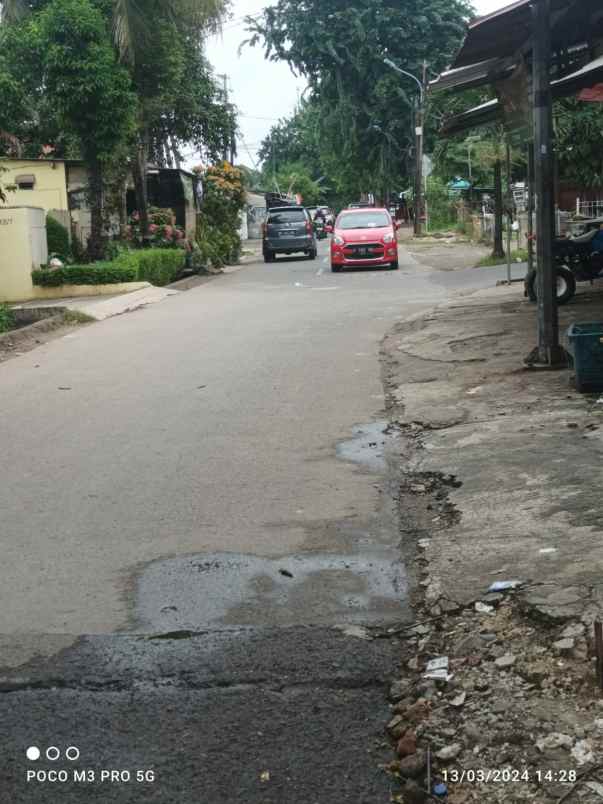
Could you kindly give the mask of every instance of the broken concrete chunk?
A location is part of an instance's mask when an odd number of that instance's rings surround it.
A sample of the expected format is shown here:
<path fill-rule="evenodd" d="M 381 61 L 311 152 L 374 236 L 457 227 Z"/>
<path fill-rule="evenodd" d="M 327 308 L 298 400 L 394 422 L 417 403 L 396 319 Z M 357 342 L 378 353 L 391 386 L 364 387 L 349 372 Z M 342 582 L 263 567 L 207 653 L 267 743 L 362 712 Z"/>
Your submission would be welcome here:
<path fill-rule="evenodd" d="M 451 705 L 455 707 L 461 707 L 465 702 L 466 698 L 466 694 L 467 693 L 463 692 L 457 696 L 450 701 Z"/>
<path fill-rule="evenodd" d="M 571 753 L 579 766 L 594 762 L 594 756 L 592 743 L 588 740 L 581 740 L 576 743 L 576 745 L 572 748 Z"/>
<path fill-rule="evenodd" d="M 516 660 L 515 656 L 511 654 L 505 654 L 495 660 L 495 664 L 498 668 L 505 669 L 511 667 L 515 664 Z"/>
<path fill-rule="evenodd" d="M 438 751 L 436 755 L 440 760 L 445 761 L 449 761 L 455 759 L 462 751 L 462 745 L 459 743 L 454 743 L 449 745 Z"/>
<path fill-rule="evenodd" d="M 561 634 L 561 639 L 570 638 L 577 638 L 583 635 L 585 631 L 585 626 L 581 623 L 577 623 L 575 624 L 569 625 L 565 628 Z"/>
<path fill-rule="evenodd" d="M 553 646 L 555 652 L 561 655 L 565 655 L 569 654 L 573 650 L 575 646 L 575 642 L 573 638 L 564 638 L 554 643 Z"/>
<path fill-rule="evenodd" d="M 544 752 L 548 750 L 553 750 L 563 748 L 568 750 L 572 748 L 573 744 L 572 738 L 568 735 L 556 732 L 553 732 L 548 735 L 537 740 L 536 745 L 539 751 Z"/>
<path fill-rule="evenodd" d="M 493 606 L 488 605 L 480 601 L 475 603 L 475 609 L 477 613 L 490 615 L 494 614 L 494 610 Z"/>

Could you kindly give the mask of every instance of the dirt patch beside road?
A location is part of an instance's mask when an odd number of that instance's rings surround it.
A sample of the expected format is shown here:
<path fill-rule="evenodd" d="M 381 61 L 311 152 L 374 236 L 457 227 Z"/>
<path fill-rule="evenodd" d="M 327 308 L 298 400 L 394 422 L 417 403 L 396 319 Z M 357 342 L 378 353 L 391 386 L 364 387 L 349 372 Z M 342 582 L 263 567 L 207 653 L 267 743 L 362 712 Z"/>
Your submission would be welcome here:
<path fill-rule="evenodd" d="M 404 228 L 401 232 L 400 239 L 405 249 L 418 264 L 432 270 L 445 271 L 465 270 L 469 267 L 477 266 L 480 260 L 492 254 L 492 247 L 471 241 L 461 235 L 413 237 L 411 230 Z"/>
<path fill-rule="evenodd" d="M 390 413 L 406 434 L 406 478 L 399 493 L 402 515 L 413 512 L 403 532 L 403 550 L 413 567 L 414 595 L 422 624 L 407 636 L 414 654 L 399 685 L 390 733 L 400 756 L 389 768 L 407 786 L 399 801 L 419 801 L 427 767 L 426 750 L 431 752 L 432 783 L 446 784 L 450 802 L 551 802 L 602 801 L 603 781 L 596 778 L 596 758 L 603 750 L 603 709 L 595 680 L 592 637 L 593 621 L 603 615 L 600 569 L 603 564 L 603 507 L 600 503 L 600 467 L 603 442 L 603 406 L 573 390 L 570 370 L 538 373 L 522 368 L 522 361 L 535 343 L 535 312 L 517 287 L 479 293 L 397 327 L 383 342 L 384 371 Z M 586 291 L 560 312 L 563 332 L 572 320 L 602 320 L 603 296 Z M 449 680 L 424 679 L 428 662 L 446 656 Z M 516 588 L 488 594 L 496 581 L 518 581 Z"/>

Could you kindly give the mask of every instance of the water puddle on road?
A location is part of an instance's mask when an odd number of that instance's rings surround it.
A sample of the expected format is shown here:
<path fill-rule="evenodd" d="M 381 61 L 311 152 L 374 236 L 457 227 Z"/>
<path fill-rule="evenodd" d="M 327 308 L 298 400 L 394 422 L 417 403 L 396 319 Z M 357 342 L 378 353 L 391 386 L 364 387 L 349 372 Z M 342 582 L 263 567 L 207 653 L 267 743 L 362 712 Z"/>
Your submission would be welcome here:
<path fill-rule="evenodd" d="M 325 554 L 300 554 L 276 559 L 230 553 L 220 553 L 183 557 L 157 562 L 146 569 L 139 581 L 137 614 L 139 630 L 171 631 L 221 625 L 283 625 L 381 622 L 399 616 L 401 600 L 406 596 L 406 583 L 400 563 L 392 563 L 391 551 L 376 551 L 355 556 L 341 556 Z"/>
<path fill-rule="evenodd" d="M 165 632 L 223 626 L 275 626 L 341 624 L 374 624 L 404 619 L 408 616 L 407 580 L 398 545 L 396 516 L 390 495 L 382 493 L 380 500 L 379 527 L 372 526 L 343 554 L 326 551 L 301 553 L 279 557 L 234 553 L 197 554 L 159 560 L 146 566 L 138 577 L 135 614 L 136 630 Z M 380 478 L 384 487 L 395 481 L 391 461 L 399 455 L 399 434 L 383 420 L 354 428 L 354 438 L 338 444 L 336 452 L 339 459 L 357 464 L 367 475 L 367 483 Z M 387 538 L 376 536 L 381 530 L 387 532 Z"/>
<path fill-rule="evenodd" d="M 383 474 L 387 469 L 387 460 L 389 451 L 393 449 L 393 441 L 397 438 L 397 434 L 391 431 L 387 421 L 377 421 L 372 423 L 358 426 L 353 429 L 354 437 L 337 445 L 337 457 L 343 460 L 355 463 L 374 473 Z"/>

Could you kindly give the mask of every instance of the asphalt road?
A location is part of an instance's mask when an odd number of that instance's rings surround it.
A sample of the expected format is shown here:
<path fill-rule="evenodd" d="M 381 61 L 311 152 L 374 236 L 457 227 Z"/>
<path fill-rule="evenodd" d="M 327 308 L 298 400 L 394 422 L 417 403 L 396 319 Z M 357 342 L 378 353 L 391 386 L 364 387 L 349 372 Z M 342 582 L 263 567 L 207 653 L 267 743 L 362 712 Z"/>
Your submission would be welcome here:
<path fill-rule="evenodd" d="M 0 803 L 67 801 L 298 804 L 389 801 L 390 783 L 376 765 L 383 758 L 383 726 L 388 714 L 385 692 L 402 654 L 395 640 L 367 640 L 361 627 L 410 620 L 394 495 L 397 464 L 395 436 L 387 436 L 378 345 L 391 326 L 459 292 L 491 285 L 499 269 L 434 272 L 405 256 L 400 271 L 360 271 L 331 275 L 322 245 L 320 259 L 254 264 L 154 306 L 96 324 L 0 365 L 0 514 L 3 561 L 0 565 Z M 67 782 L 43 781 L 26 773 L 65 770 Z M 63 756 L 67 746 L 79 747 L 81 758 L 71 762 Z M 121 779 L 102 779 L 101 769 L 125 771 Z M 56 762 L 44 757 L 49 745 L 63 752 Z M 41 748 L 40 760 L 26 759 L 27 746 Z M 82 769 L 95 772 L 86 783 L 73 778 Z"/>

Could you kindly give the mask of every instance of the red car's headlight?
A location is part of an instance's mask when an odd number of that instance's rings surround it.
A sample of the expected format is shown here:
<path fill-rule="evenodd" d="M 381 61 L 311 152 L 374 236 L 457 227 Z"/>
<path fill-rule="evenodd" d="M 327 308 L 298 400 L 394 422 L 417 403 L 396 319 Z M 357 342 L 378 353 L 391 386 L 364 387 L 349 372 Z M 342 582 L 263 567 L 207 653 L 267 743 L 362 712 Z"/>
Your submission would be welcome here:
<path fill-rule="evenodd" d="M 333 244 L 339 246 L 343 246 L 345 243 L 344 238 L 338 235 L 333 236 Z"/>
<path fill-rule="evenodd" d="M 393 234 L 387 234 L 383 236 L 383 241 L 386 245 L 387 244 L 394 242 L 395 238 Z"/>

